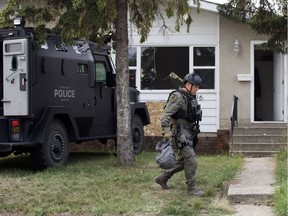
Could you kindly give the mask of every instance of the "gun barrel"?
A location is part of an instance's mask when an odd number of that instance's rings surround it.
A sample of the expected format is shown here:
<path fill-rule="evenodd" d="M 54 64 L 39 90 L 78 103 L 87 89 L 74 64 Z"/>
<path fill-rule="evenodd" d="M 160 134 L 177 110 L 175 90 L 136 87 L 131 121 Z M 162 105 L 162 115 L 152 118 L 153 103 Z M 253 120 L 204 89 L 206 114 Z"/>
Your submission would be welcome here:
<path fill-rule="evenodd" d="M 169 74 L 169 76 L 170 78 L 178 80 L 182 82 L 183 82 L 183 79 L 179 77 L 176 73 L 172 72 Z"/>
<path fill-rule="evenodd" d="M 183 84 L 183 79 L 179 77 L 176 73 L 172 72 L 168 75 L 169 77 L 173 82 L 176 86 L 182 86 Z"/>

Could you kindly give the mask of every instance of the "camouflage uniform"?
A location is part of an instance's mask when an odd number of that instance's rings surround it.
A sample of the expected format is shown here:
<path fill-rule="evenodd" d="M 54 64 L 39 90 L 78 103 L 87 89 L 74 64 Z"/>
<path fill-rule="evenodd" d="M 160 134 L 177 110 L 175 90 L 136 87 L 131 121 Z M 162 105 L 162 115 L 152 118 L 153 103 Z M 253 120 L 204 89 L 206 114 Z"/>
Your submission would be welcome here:
<path fill-rule="evenodd" d="M 165 170 L 163 174 L 157 177 L 155 180 L 163 189 L 168 189 L 167 182 L 174 174 L 183 170 L 184 170 L 185 174 L 186 183 L 188 188 L 188 194 L 192 192 L 191 196 L 192 195 L 203 195 L 202 192 L 198 194 L 199 190 L 196 186 L 195 174 L 197 169 L 197 165 L 196 156 L 193 147 L 193 133 L 192 126 L 194 122 L 189 121 L 185 119 L 176 119 L 172 116 L 180 109 L 187 110 L 187 105 L 188 101 L 187 97 L 183 97 L 179 91 L 183 91 L 184 95 L 190 96 L 194 97 L 193 106 L 197 106 L 198 104 L 195 96 L 193 96 L 181 89 L 180 90 L 173 92 L 170 96 L 168 100 L 163 113 L 161 116 L 161 126 L 163 130 L 167 132 L 171 130 L 172 134 L 172 139 L 174 143 L 178 148 L 178 159 L 175 165 L 171 169 Z"/>

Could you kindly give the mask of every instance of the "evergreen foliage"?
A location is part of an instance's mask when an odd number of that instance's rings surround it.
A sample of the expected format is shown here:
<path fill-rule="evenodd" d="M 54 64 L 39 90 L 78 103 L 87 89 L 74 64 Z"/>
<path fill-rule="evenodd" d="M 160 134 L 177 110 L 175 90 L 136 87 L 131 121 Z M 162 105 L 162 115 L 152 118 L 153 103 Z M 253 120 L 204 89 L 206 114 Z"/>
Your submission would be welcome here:
<path fill-rule="evenodd" d="M 54 23 L 53 31 L 60 32 L 65 41 L 70 41 L 74 38 L 85 38 L 89 40 L 95 40 L 99 39 L 99 35 L 107 34 L 107 32 L 116 30 L 115 26 L 117 15 L 116 0 L 57 0 L 8 0 L 6 8 L 1 11 L 0 16 L 0 28 L 9 28 L 13 27 L 12 18 L 19 16 L 24 17 L 29 24 L 40 29 L 47 27 L 47 23 Z M 153 22 L 157 19 L 161 19 L 163 28 L 167 28 L 165 20 L 167 18 L 176 17 L 175 30 L 179 31 L 181 25 L 187 25 L 187 31 L 189 31 L 190 24 L 192 23 L 192 18 L 189 5 L 189 0 L 127 0 L 129 13 L 129 22 L 133 24 L 138 30 L 138 32 L 141 36 L 141 43 L 146 40 Z M 199 2 L 199 0 L 192 0 L 195 2 Z"/>
<path fill-rule="evenodd" d="M 219 14 L 225 17 L 230 20 L 244 24 L 248 26 L 258 34 L 266 34 L 269 36 L 269 40 L 262 47 L 283 53 L 288 53 L 287 36 L 287 31 L 288 21 L 287 16 L 288 4 L 286 0 L 276 0 L 272 1 L 268 0 L 258 0 L 260 1 L 252 0 L 231 0 L 226 4 L 218 6 Z"/>

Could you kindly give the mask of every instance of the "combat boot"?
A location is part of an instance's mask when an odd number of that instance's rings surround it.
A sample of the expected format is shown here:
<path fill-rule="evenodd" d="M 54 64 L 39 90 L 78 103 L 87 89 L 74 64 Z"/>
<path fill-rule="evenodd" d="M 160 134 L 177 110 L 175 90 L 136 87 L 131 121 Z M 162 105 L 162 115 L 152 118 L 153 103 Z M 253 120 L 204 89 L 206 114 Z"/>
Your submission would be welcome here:
<path fill-rule="evenodd" d="M 196 187 L 193 188 L 188 190 L 188 195 L 191 196 L 195 196 L 199 197 L 204 196 L 205 193 L 203 191 Z"/>
<path fill-rule="evenodd" d="M 168 179 L 169 178 L 167 178 L 163 175 L 161 175 L 155 178 L 155 182 L 160 185 L 163 190 L 165 190 L 169 189 L 169 186 L 167 185 Z"/>

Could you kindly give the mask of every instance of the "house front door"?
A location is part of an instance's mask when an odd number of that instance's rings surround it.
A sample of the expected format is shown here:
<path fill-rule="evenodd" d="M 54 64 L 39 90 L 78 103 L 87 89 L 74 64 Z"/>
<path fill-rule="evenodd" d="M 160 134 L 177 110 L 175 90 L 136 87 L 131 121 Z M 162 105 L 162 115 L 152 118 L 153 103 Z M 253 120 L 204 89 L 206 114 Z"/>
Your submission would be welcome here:
<path fill-rule="evenodd" d="M 284 76 L 284 58 L 281 54 L 274 52 L 270 50 L 265 50 L 257 44 L 253 44 L 253 56 L 254 80 L 252 86 L 254 89 L 252 97 L 253 97 L 254 109 L 254 115 L 252 120 L 255 122 L 271 122 L 283 122 L 285 113 L 284 108 L 284 83 L 285 85 Z"/>

